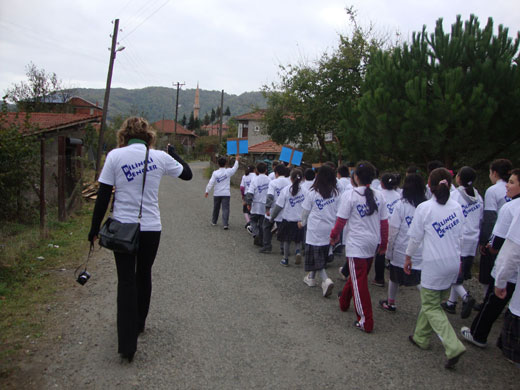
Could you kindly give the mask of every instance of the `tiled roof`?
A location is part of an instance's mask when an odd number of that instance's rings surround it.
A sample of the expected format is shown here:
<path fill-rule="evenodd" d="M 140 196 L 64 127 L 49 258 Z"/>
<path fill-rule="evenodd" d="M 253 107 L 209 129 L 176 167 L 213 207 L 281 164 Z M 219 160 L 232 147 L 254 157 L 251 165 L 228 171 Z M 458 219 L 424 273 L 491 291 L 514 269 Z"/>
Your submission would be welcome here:
<path fill-rule="evenodd" d="M 157 132 L 167 134 L 175 134 L 175 120 L 161 120 L 151 124 L 152 126 Z M 176 131 L 178 135 L 187 135 L 197 137 L 197 136 L 194 132 L 187 129 L 179 123 L 177 121 L 177 126 Z"/>
<path fill-rule="evenodd" d="M 93 115 L 64 113 L 30 113 L 28 119 L 30 125 L 36 127 L 34 133 L 41 133 L 55 130 L 80 124 L 96 122 L 100 121 L 102 117 L 101 113 Z M 5 122 L 9 125 L 16 124 L 22 128 L 22 131 L 28 131 L 23 129 L 27 117 L 25 112 L 13 113 L 12 112 L 5 115 L 0 115 L 0 128 Z"/>
<path fill-rule="evenodd" d="M 266 110 L 264 109 L 260 109 L 253 112 L 248 113 L 235 117 L 236 120 L 254 120 L 258 121 L 263 120 Z"/>
<path fill-rule="evenodd" d="M 248 146 L 248 152 L 251 153 L 255 153 L 259 154 L 264 153 L 280 153 L 282 148 L 282 145 L 280 145 L 271 140 L 268 140 L 252 146 Z"/>

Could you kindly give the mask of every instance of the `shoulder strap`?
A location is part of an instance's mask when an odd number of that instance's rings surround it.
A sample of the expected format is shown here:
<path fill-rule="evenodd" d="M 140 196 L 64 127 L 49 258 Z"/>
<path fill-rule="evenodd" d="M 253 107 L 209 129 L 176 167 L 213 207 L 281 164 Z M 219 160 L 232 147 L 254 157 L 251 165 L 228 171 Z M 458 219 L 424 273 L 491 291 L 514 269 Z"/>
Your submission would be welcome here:
<path fill-rule="evenodd" d="M 144 169 L 142 187 L 142 192 L 139 214 L 138 216 L 139 220 L 142 218 L 142 207 L 144 195 L 144 190 L 146 177 L 147 171 L 148 159 L 149 153 L 149 149 L 147 146 L 146 151 L 146 152 L 144 164 Z"/>

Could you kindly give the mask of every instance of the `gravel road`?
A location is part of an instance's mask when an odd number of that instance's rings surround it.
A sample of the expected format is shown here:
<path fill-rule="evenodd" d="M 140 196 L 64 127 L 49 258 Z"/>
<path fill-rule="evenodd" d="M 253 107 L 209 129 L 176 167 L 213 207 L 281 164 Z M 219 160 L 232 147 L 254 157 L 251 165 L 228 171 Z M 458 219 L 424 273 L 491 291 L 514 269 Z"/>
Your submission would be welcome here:
<path fill-rule="evenodd" d="M 163 228 L 159 252 L 154 266 L 152 303 L 145 333 L 139 340 L 138 349 L 133 364 L 122 363 L 117 353 L 115 316 L 116 276 L 112 253 L 103 249 L 97 251 L 90 269 L 93 275 L 90 281 L 83 287 L 74 282 L 71 274 L 70 288 L 52 311 L 54 325 L 38 343 L 21 367 L 15 387 L 31 389 L 305 389 L 448 389 L 501 389 L 516 388 L 520 382 L 520 370 L 505 360 L 494 345 L 502 320 L 497 323 L 490 338 L 490 347 L 482 349 L 466 344 L 467 351 L 454 372 L 442 368 L 445 358 L 440 340 L 433 339 L 431 350 L 421 351 L 411 345 L 406 338 L 413 330 L 419 307 L 419 293 L 413 288 L 401 289 L 398 296 L 398 312 L 386 313 L 377 307 L 377 301 L 385 296 L 385 289 L 371 286 L 376 328 L 372 334 L 365 334 L 351 326 L 356 317 L 351 308 L 347 313 L 340 312 L 335 294 L 344 283 L 338 279 L 337 268 L 343 260 L 339 256 L 328 270 L 336 285 L 331 298 L 322 298 L 320 287 L 310 288 L 303 284 L 304 272 L 302 266 L 281 267 L 279 252 L 262 256 L 245 230 L 238 189 L 232 190 L 230 226 L 228 231 L 209 225 L 213 199 L 203 197 L 206 181 L 202 173 L 207 163 L 193 163 L 194 179 L 189 182 L 165 178 L 161 185 L 160 200 Z M 449 316 L 456 331 L 471 321 Z M 479 291 L 473 279 L 474 291 Z"/>

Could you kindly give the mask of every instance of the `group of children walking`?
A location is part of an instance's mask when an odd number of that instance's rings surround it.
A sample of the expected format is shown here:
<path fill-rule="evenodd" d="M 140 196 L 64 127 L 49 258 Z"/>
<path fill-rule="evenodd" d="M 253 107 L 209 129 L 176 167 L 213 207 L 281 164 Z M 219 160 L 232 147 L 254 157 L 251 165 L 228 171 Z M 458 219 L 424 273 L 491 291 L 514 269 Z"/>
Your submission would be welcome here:
<path fill-rule="evenodd" d="M 388 296 L 378 302 L 382 310 L 396 313 L 398 286 L 416 286 L 420 292 L 421 306 L 414 333 L 408 338 L 415 347 L 427 349 L 433 332 L 438 335 L 445 349 L 446 357 L 445 368 L 452 369 L 466 350 L 451 325 L 446 313 L 455 314 L 458 297 L 462 300 L 461 318 L 469 317 L 473 308 L 480 310 L 471 327 L 460 329 L 463 339 L 479 347 L 485 347 L 492 324 L 500 315 L 510 299 L 510 305 L 498 344 L 507 358 L 520 364 L 520 293 L 513 295 L 518 275 L 518 230 L 512 230 L 520 217 L 520 170 L 513 169 L 510 160 L 500 159 L 491 163 L 489 176 L 493 185 L 489 187 L 483 200 L 474 186 L 477 173 L 470 167 L 462 167 L 455 176 L 437 161 L 429 163 L 427 185 L 415 166 L 408 169 L 402 187 L 400 174 L 384 173 L 379 181 L 377 169 L 368 161 L 360 161 L 354 167 L 340 166 L 337 170 L 333 163 L 326 163 L 315 169 L 288 168 L 283 162 L 275 166 L 271 175 L 267 176 L 267 165 L 263 162 L 247 169 L 240 186 L 246 225 L 261 253 L 271 253 L 273 249 L 273 232 L 279 242 L 283 266 L 289 266 L 290 250 L 294 244 L 294 265 L 304 260 L 304 283 L 311 288 L 321 284 L 322 295 L 329 298 L 335 285 L 327 273 L 327 266 L 333 259 L 338 247 L 344 248 L 345 264 L 340 268 L 341 276 L 346 282 L 338 295 L 340 310 L 347 311 L 352 301 L 356 317 L 354 327 L 367 333 L 373 332 L 374 324 L 368 276 L 375 257 L 375 278 L 370 282 L 377 286 L 385 286 L 385 270 L 389 268 Z M 464 280 L 471 278 L 471 268 L 478 249 L 481 255 L 479 281 L 485 286 L 485 299 L 480 305 L 463 286 Z M 212 175 L 205 196 L 215 183 L 229 183 L 228 178 L 236 172 L 235 166 L 227 171 L 223 166 Z M 214 201 L 213 224 L 217 222 L 219 204 L 227 202 Z M 494 258 L 501 250 L 495 267 Z M 229 225 L 224 215 L 224 229 Z M 218 190 L 216 197 L 226 191 Z"/>

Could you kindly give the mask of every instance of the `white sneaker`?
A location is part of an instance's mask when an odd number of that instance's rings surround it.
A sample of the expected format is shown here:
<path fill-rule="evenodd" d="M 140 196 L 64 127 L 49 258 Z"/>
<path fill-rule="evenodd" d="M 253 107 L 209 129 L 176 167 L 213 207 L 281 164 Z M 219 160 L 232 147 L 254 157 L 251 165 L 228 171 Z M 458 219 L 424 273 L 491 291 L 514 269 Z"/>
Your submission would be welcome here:
<path fill-rule="evenodd" d="M 481 348 L 485 348 L 487 345 L 487 343 L 482 343 L 475 340 L 474 339 L 471 333 L 471 332 L 470 328 L 466 327 L 462 327 L 460 331 L 464 339 L 477 346 Z"/>
<path fill-rule="evenodd" d="M 314 287 L 316 286 L 316 282 L 315 279 L 312 279 L 308 276 L 310 275 L 306 275 L 302 281 L 310 287 Z"/>
<path fill-rule="evenodd" d="M 322 281 L 322 286 L 323 296 L 326 297 L 330 296 L 332 292 L 334 285 L 333 281 L 329 278 L 327 278 L 323 283 Z"/>

